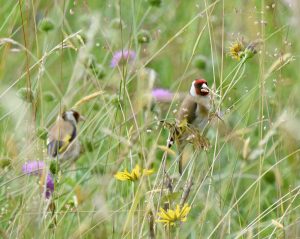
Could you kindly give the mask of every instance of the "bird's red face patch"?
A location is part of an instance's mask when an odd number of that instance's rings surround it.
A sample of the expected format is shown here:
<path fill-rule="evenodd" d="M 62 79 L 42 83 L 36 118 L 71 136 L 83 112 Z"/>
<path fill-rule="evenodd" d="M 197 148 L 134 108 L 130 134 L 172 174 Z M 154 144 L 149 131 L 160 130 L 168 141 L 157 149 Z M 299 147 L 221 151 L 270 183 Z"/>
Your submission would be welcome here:
<path fill-rule="evenodd" d="M 196 79 L 195 82 L 195 84 L 200 85 L 205 84 L 203 83 L 207 84 L 207 81 L 204 79 Z"/>
<path fill-rule="evenodd" d="M 195 91 L 197 95 L 205 96 L 209 94 L 209 91 L 207 87 L 207 81 L 203 79 L 198 79 L 194 81 L 194 85 Z"/>

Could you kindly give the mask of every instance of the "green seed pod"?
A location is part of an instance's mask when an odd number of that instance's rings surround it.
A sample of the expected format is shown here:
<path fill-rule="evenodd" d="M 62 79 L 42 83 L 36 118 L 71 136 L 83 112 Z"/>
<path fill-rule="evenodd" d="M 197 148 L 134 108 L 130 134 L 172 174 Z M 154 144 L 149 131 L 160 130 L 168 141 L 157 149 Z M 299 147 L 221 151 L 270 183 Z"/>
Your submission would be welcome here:
<path fill-rule="evenodd" d="M 162 0 L 148 0 L 149 4 L 152 6 L 156 7 L 160 7 L 162 2 Z"/>
<path fill-rule="evenodd" d="M 118 30 L 118 29 L 125 28 L 126 26 L 125 22 L 121 19 L 120 18 L 116 18 L 112 20 L 110 24 L 111 28 Z"/>
<path fill-rule="evenodd" d="M 52 92 L 45 92 L 43 95 L 44 100 L 47 102 L 51 102 L 55 101 L 56 97 L 55 96 Z"/>
<path fill-rule="evenodd" d="M 151 39 L 151 35 L 150 35 L 149 31 L 145 30 L 141 30 L 137 35 L 138 41 L 140 43 L 149 43 Z"/>
<path fill-rule="evenodd" d="M 88 139 L 86 139 L 85 144 L 87 151 L 90 152 L 94 151 L 94 148 L 92 140 Z"/>
<path fill-rule="evenodd" d="M 49 20 L 51 19 L 45 18 L 41 20 L 38 27 L 40 31 L 47 32 L 48 32 L 53 30 L 55 26 L 53 22 L 54 21 Z"/>
<path fill-rule="evenodd" d="M 92 109 L 95 111 L 99 111 L 101 107 L 100 106 L 98 103 L 94 103 L 96 104 L 93 104 Z"/>
<path fill-rule="evenodd" d="M 33 91 L 25 87 L 20 89 L 17 92 L 17 96 L 22 100 L 26 102 L 30 102 L 29 103 L 34 99 L 34 96 Z"/>
<path fill-rule="evenodd" d="M 37 137 L 43 140 L 46 140 L 47 138 L 48 132 L 46 128 L 40 127 L 39 127 L 36 132 Z"/>
<path fill-rule="evenodd" d="M 56 160 L 52 160 L 50 164 L 50 172 L 54 175 L 56 175 L 59 171 L 59 165 L 57 161 Z"/>
<path fill-rule="evenodd" d="M 68 200 L 66 204 L 67 205 L 65 205 L 68 210 L 71 210 L 77 207 L 78 205 L 77 206 L 78 202 L 74 200 L 77 200 L 75 198 L 77 197 L 73 197 L 73 198 Z"/>
<path fill-rule="evenodd" d="M 113 95 L 109 98 L 111 99 L 111 103 L 117 107 L 120 108 L 120 107 L 123 103 L 123 100 L 118 98 L 120 97 L 117 95 Z"/>
<path fill-rule="evenodd" d="M 12 161 L 8 158 L 1 158 L 0 161 L 0 168 L 2 168 L 2 169 L 7 167 L 10 166 L 11 162 Z"/>
<path fill-rule="evenodd" d="M 274 184 L 276 180 L 276 176 L 274 172 L 275 171 L 270 171 L 266 173 L 263 178 L 264 178 L 265 181 L 271 184 Z"/>
<path fill-rule="evenodd" d="M 104 78 L 106 74 L 105 72 L 105 68 L 100 64 L 96 64 L 95 68 L 91 70 L 93 70 L 93 72 L 97 78 L 98 79 L 102 79 Z"/>
<path fill-rule="evenodd" d="M 207 59 L 206 57 L 202 55 L 199 55 L 195 57 L 194 62 L 194 66 L 200 70 L 205 70 L 207 66 Z"/>

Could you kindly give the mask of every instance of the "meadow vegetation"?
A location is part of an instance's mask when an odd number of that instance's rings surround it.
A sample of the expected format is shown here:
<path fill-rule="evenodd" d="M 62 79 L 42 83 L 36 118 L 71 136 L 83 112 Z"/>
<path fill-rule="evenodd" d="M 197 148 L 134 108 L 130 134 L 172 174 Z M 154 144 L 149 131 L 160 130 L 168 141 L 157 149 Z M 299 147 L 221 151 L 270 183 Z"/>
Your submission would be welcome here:
<path fill-rule="evenodd" d="M 300 3 L 296 0 L 202 0 L 138 0 L 100 1 L 93 0 L 32 1 L 28 0 L 8 1 L 0 0 L 0 234 L 1 238 L 188 238 L 300 238 L 300 117 L 299 113 L 300 91 L 299 65 Z M 175 117 L 184 95 L 188 93 L 192 82 L 198 78 L 206 79 L 211 90 L 212 106 L 209 123 L 201 132 L 190 131 L 193 138 L 183 152 L 184 170 L 182 176 L 178 172 L 178 150 L 176 146 L 166 147 L 169 136 L 176 128 Z M 85 116 L 85 121 L 79 124 L 78 136 L 81 146 L 81 155 L 75 162 L 61 161 L 49 158 L 46 145 L 47 131 L 61 113 L 72 108 Z"/>

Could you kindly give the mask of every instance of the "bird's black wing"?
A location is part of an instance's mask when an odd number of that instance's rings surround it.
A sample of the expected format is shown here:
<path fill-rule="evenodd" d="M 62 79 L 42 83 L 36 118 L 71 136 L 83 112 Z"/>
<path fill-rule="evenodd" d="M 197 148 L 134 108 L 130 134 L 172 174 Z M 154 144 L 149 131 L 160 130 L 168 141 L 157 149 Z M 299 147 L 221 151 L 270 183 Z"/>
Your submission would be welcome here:
<path fill-rule="evenodd" d="M 64 141 L 54 140 L 52 140 L 52 141 L 48 143 L 47 147 L 48 155 L 53 156 L 51 157 L 56 157 L 65 143 Z"/>

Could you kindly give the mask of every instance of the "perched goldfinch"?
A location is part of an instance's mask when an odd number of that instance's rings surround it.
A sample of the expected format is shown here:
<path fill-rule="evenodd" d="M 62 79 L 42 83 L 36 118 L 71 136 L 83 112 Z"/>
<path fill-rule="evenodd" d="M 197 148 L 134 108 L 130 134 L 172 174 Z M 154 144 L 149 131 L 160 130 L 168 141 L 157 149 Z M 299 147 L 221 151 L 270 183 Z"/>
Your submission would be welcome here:
<path fill-rule="evenodd" d="M 191 125 L 197 128 L 201 133 L 208 124 L 209 114 L 211 106 L 210 92 L 206 80 L 202 79 L 197 79 L 192 82 L 189 94 L 185 97 L 179 109 L 176 119 L 176 124 L 179 128 L 181 124 L 186 124 L 187 126 Z M 176 140 L 177 144 L 179 153 L 179 173 L 182 174 L 182 155 L 183 150 L 187 143 L 187 140 L 189 136 L 188 132 L 184 131 L 185 132 L 177 132 L 176 135 L 172 135 L 169 141 L 169 148 Z"/>
<path fill-rule="evenodd" d="M 79 113 L 73 110 L 65 111 L 61 116 L 60 115 L 54 125 L 51 128 L 48 133 L 47 146 L 48 151 L 48 155 L 53 158 L 56 158 L 60 160 L 69 160 L 67 159 L 73 160 L 77 159 L 80 153 L 80 144 L 77 138 L 77 124 L 84 119 Z"/>
<path fill-rule="evenodd" d="M 185 97 L 181 105 L 176 118 L 176 124 L 180 124 L 183 120 L 187 119 L 187 124 L 191 124 L 197 127 L 202 131 L 208 122 L 208 118 L 211 105 L 210 102 L 210 97 L 208 85 L 206 80 L 202 79 L 194 80 L 191 86 L 189 94 Z"/>

